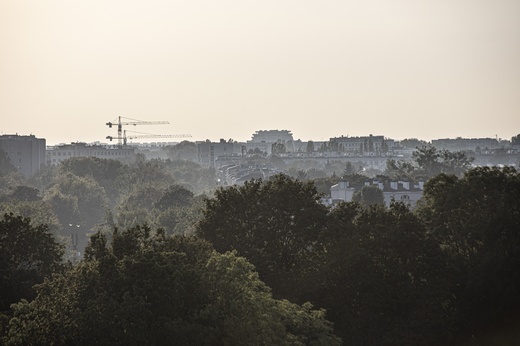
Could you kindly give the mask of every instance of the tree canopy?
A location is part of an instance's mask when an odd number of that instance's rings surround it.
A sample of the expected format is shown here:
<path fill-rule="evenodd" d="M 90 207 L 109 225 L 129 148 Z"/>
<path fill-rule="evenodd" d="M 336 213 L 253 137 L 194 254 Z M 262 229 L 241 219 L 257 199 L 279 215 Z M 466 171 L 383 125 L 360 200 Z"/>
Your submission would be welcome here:
<path fill-rule="evenodd" d="M 209 244 L 196 238 L 170 237 L 161 232 L 152 232 L 148 227 L 137 227 L 122 232 L 116 231 L 110 244 L 101 233 L 93 236 L 84 260 L 77 267 L 46 282 L 38 287 L 38 297 L 32 302 L 22 301 L 14 306 L 14 317 L 10 320 L 4 341 L 6 345 L 46 344 L 66 345 L 70 344 L 81 345 L 103 344 L 120 345 L 163 345 L 170 344 L 193 345 L 287 344 L 298 345 L 339 345 L 340 341 L 332 332 L 331 324 L 325 320 L 323 311 L 312 309 L 310 305 L 299 306 L 284 300 L 273 300 L 269 289 L 258 277 L 251 264 L 232 253 L 220 254 L 214 252 Z"/>
<path fill-rule="evenodd" d="M 247 258 L 257 269 L 262 279 L 272 288 L 275 295 L 293 297 L 298 290 L 298 280 L 304 275 L 306 266 L 315 249 L 319 233 L 324 224 L 327 211 L 326 207 L 319 203 L 320 198 L 312 182 L 302 182 L 284 175 L 277 175 L 268 181 L 256 180 L 247 182 L 242 186 L 235 186 L 216 190 L 214 198 L 207 198 L 203 218 L 197 227 L 197 235 L 211 242 L 217 251 L 222 252 L 236 250 L 239 255 Z"/>
<path fill-rule="evenodd" d="M 0 222 L 0 312 L 6 312 L 11 304 L 23 299 L 31 300 L 36 296 L 32 285 L 40 283 L 47 277 L 61 268 L 64 247 L 58 243 L 46 225 L 42 224 L 36 226 L 32 225 L 30 219 L 5 213 Z"/>

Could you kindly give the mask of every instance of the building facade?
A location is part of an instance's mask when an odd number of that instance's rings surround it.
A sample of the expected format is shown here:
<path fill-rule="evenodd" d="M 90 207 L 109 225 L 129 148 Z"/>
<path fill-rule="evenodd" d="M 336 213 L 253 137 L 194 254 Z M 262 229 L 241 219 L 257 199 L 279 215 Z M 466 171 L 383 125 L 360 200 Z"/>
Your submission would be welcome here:
<path fill-rule="evenodd" d="M 44 139 L 37 138 L 33 135 L 0 135 L 0 149 L 6 153 L 12 165 L 22 174 L 26 177 L 30 177 L 40 170 L 40 169 L 46 162 L 46 140 Z"/>
<path fill-rule="evenodd" d="M 49 147 L 46 152 L 46 161 L 48 165 L 57 165 L 61 162 L 69 158 L 76 157 L 95 157 L 104 159 L 127 160 L 133 159 L 135 154 L 135 148 L 127 146 L 120 148 L 118 146 L 110 145 L 91 145 L 84 143 L 73 143 L 69 144 L 66 144 Z"/>

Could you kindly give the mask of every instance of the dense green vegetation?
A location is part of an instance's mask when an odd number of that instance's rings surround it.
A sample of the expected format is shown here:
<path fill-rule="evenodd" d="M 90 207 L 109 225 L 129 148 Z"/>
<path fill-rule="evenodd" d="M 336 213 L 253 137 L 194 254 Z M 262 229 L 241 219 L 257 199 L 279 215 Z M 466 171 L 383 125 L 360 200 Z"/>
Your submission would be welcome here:
<path fill-rule="evenodd" d="M 321 194 L 341 177 L 360 182 L 367 178 L 359 167 L 348 163 L 339 174 L 308 180 L 318 171 L 294 171 L 295 177 L 279 174 L 266 181 L 249 181 L 245 185 L 214 189 L 214 172 L 178 158 L 193 148 L 186 144 L 168 160 L 145 160 L 143 156 L 128 165 L 112 160 L 76 158 L 46 169 L 28 181 L 8 169 L 0 172 L 0 312 L 0 343 L 10 345 L 126 344 L 235 345 L 251 344 L 310 345 L 356 345 L 512 345 L 520 343 L 520 173 L 511 168 L 469 168 L 470 158 L 425 147 L 416 151 L 414 164 L 389 160 L 385 177 L 427 179 L 423 198 L 414 211 L 399 202 L 385 207 L 378 191 L 367 188 L 358 192 L 354 201 L 329 208 L 319 203 Z M 70 244 L 77 234 L 80 257 Z"/>

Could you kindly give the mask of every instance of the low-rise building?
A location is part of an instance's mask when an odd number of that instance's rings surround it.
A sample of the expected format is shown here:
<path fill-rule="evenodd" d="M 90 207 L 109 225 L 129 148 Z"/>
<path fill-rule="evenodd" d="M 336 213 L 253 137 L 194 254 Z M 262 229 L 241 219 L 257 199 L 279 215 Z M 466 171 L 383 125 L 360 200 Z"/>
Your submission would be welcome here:
<path fill-rule="evenodd" d="M 135 155 L 135 148 L 128 146 L 120 147 L 115 145 L 88 144 L 79 142 L 80 143 L 62 144 L 48 147 L 46 153 L 46 161 L 48 165 L 56 165 L 65 160 L 74 157 L 95 157 L 105 159 L 124 160 L 124 161 L 133 159 Z"/>
<path fill-rule="evenodd" d="M 352 186 L 346 181 L 340 181 L 339 183 L 331 187 L 331 198 L 324 200 L 325 204 L 333 205 L 341 201 L 349 202 L 353 200 L 354 193 L 364 186 L 375 186 L 382 190 L 384 198 L 385 205 L 388 206 L 394 201 L 398 202 L 402 202 L 414 208 L 423 194 L 424 183 L 420 182 L 416 184 L 405 181 L 392 181 L 388 183 L 385 183 L 378 181 L 365 182 L 364 185 Z"/>

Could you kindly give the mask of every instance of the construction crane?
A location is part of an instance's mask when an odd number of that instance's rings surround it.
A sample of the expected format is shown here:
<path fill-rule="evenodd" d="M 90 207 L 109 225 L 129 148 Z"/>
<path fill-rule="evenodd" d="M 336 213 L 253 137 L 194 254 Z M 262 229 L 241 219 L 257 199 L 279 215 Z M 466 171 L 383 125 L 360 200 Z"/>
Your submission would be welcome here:
<path fill-rule="evenodd" d="M 119 140 L 118 145 L 121 146 L 121 140 L 123 140 L 124 139 L 122 126 L 125 125 L 134 125 L 132 126 L 141 125 L 150 125 L 165 124 L 169 124 L 169 122 L 167 121 L 143 121 L 135 119 L 127 118 L 126 118 L 119 116 L 118 119 L 114 120 L 114 122 L 109 122 L 105 124 L 109 126 L 110 129 L 111 127 L 117 125 L 118 130 L 118 134 L 117 137 L 112 137 L 111 136 L 110 140 L 112 140 L 111 138 L 116 138 Z M 122 121 L 122 119 L 126 120 L 130 120 L 128 121 Z M 110 136 L 107 137 L 108 140 Z"/>
<path fill-rule="evenodd" d="M 138 132 L 128 131 L 130 132 L 137 133 L 137 135 L 133 135 L 127 136 L 126 134 L 126 130 L 123 131 L 123 137 L 117 137 L 109 136 L 105 137 L 111 141 L 114 139 L 119 139 L 120 143 L 122 139 L 125 146 L 126 145 L 128 139 L 152 138 L 184 138 L 191 137 L 191 135 L 189 134 L 166 135 L 161 135 L 153 134 Z"/>

